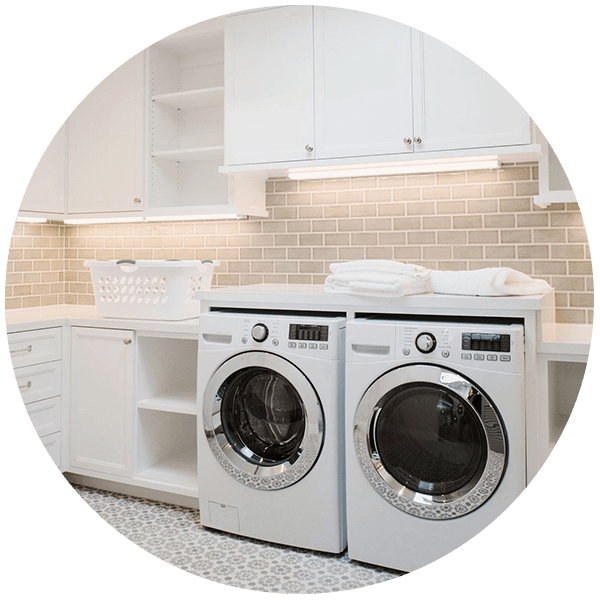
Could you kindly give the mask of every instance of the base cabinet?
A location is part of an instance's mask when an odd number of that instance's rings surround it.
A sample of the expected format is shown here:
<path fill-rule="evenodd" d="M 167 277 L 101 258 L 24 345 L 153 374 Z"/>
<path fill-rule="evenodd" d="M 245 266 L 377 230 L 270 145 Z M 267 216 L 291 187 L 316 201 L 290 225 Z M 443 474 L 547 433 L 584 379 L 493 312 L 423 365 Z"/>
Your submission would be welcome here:
<path fill-rule="evenodd" d="M 133 331 L 78 327 L 71 327 L 70 451 L 70 466 L 112 475 L 131 476 L 132 469 L 133 409 L 133 372 L 135 345 Z"/>

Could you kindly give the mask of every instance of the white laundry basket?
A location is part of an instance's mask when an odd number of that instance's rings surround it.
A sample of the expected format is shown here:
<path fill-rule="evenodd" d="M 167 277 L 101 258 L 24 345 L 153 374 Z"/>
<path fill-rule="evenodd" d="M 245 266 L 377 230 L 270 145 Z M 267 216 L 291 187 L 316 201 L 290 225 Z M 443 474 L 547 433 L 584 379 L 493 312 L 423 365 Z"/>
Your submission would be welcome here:
<path fill-rule="evenodd" d="M 195 291 L 210 289 L 214 267 L 218 265 L 218 261 L 143 260 L 118 260 L 104 261 L 96 260 L 83 263 L 90 270 L 95 296 L 97 310 L 103 317 L 177 321 L 198 317 L 200 313 L 200 302 L 195 299 Z"/>

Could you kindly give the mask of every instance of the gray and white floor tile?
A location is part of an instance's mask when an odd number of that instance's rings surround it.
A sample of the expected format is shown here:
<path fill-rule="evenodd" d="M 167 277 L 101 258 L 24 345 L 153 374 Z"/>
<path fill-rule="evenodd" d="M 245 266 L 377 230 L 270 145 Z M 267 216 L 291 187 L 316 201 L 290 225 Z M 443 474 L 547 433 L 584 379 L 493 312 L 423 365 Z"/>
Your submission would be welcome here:
<path fill-rule="evenodd" d="M 250 590 L 280 593 L 323 593 L 361 588 L 398 577 L 401 573 L 373 566 L 352 562 L 346 553 L 335 555 L 277 545 L 203 528 L 200 522 L 198 510 L 152 501 L 78 485 L 73 485 L 77 492 L 105 521 L 138 546 L 175 567 L 216 582 Z"/>

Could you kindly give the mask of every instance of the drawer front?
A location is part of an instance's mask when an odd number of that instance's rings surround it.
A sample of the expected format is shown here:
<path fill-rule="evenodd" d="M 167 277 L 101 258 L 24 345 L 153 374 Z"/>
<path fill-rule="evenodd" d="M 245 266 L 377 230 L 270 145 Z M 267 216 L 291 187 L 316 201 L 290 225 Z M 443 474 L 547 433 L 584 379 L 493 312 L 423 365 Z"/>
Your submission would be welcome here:
<path fill-rule="evenodd" d="M 40 437 L 59 432 L 61 428 L 61 396 L 33 402 L 26 405 L 26 409 L 33 424 L 37 432 Z"/>
<path fill-rule="evenodd" d="M 14 369 L 15 374 L 21 395 L 25 404 L 61 395 L 61 360 L 48 363 Z"/>
<path fill-rule="evenodd" d="M 50 455 L 56 465 L 60 470 L 61 464 L 61 433 L 55 433 L 53 434 L 47 435 L 40 438 L 44 446 Z"/>
<path fill-rule="evenodd" d="M 61 358 L 61 326 L 52 328 L 22 332 L 12 333 L 8 334 L 9 349 L 13 365 L 15 368 L 57 360 Z"/>

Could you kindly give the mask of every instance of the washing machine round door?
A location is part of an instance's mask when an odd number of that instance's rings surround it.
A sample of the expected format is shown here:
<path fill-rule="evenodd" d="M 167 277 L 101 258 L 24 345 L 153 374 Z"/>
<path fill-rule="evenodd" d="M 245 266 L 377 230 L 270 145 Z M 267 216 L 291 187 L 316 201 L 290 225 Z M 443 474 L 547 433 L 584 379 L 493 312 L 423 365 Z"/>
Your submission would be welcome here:
<path fill-rule="evenodd" d="M 402 366 L 383 375 L 370 386 L 359 403 L 354 424 L 354 443 L 362 470 L 375 490 L 391 504 L 403 511 L 418 517 L 437 520 L 457 518 L 477 509 L 492 495 L 499 484 L 505 468 L 507 443 L 504 429 L 497 411 L 486 395 L 471 382 L 456 372 L 438 366 L 421 364 Z"/>
<path fill-rule="evenodd" d="M 316 462 L 323 444 L 324 430 L 324 416 L 320 401 L 311 383 L 297 367 L 287 360 L 271 353 L 250 351 L 234 356 L 221 365 L 210 379 L 205 392 L 203 408 L 204 431 L 211 450 L 225 471 L 246 486 L 266 490 L 281 489 L 292 485 L 304 477 Z"/>

